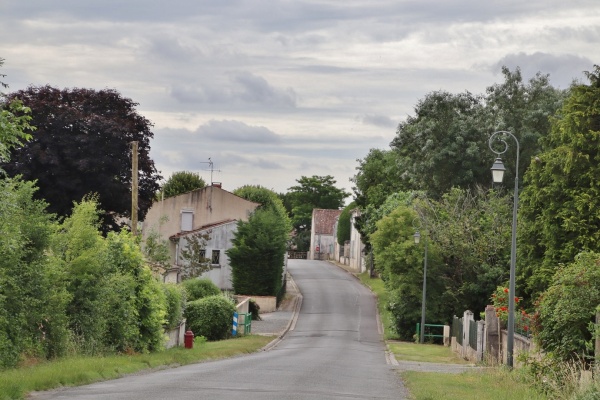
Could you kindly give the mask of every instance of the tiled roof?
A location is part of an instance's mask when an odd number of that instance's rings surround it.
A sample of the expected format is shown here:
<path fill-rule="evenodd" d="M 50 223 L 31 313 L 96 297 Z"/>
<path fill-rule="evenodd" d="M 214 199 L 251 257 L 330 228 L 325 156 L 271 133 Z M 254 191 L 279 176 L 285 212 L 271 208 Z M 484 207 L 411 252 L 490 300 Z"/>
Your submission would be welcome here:
<path fill-rule="evenodd" d="M 188 235 L 196 233 L 212 228 L 222 225 L 228 224 L 229 223 L 237 221 L 233 219 L 228 219 L 226 220 L 225 220 L 202 226 L 194 230 L 190 231 L 182 231 L 169 237 L 171 240 Z"/>
<path fill-rule="evenodd" d="M 333 231 L 336 220 L 339 216 L 343 210 L 325 209 L 313 209 L 313 221 L 315 234 L 328 235 L 332 235 L 335 233 Z"/>

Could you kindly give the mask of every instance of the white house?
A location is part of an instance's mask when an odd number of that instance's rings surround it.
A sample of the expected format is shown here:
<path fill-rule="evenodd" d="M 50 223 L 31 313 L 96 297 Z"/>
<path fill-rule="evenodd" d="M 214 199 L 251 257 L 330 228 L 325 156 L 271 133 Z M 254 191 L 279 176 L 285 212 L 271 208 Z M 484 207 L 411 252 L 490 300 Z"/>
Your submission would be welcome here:
<path fill-rule="evenodd" d="M 209 279 L 222 289 L 229 290 L 233 290 L 231 279 L 231 269 L 228 257 L 225 251 L 231 247 L 231 242 L 237 229 L 237 220 L 227 220 L 204 226 L 192 231 L 187 231 L 178 233 L 169 237 L 170 241 L 175 244 L 175 258 L 174 265 L 181 267 L 185 262 L 181 256 L 181 251 L 187 247 L 189 238 L 193 235 L 198 234 L 206 235 L 207 238 L 205 246 L 198 258 L 210 260 L 210 270 L 203 273 L 200 277 Z M 180 279 L 172 275 L 169 280 L 176 281 Z M 179 273 L 179 267 L 176 272 Z"/>
<path fill-rule="evenodd" d="M 149 234 L 154 231 L 158 233 L 159 239 L 168 241 L 171 260 L 171 268 L 163 274 L 165 281 L 178 283 L 181 279 L 180 272 L 182 264 L 181 253 L 182 246 L 187 246 L 187 238 L 194 233 L 207 233 L 210 238 L 207 242 L 205 248 L 205 257 L 211 259 L 212 269 L 203 275 L 209 278 L 222 289 L 231 289 L 231 272 L 228 259 L 225 252 L 231 245 L 231 240 L 236 229 L 238 220 L 246 221 L 259 204 L 242 198 L 222 189 L 220 185 L 215 184 L 203 188 L 155 202 L 149 210 L 143 223 L 142 234 L 144 242 Z"/>
<path fill-rule="evenodd" d="M 337 232 L 334 227 L 338 218 L 342 211 L 343 210 L 327 209 L 313 209 L 312 217 L 310 250 L 307 258 L 313 260 L 324 259 L 326 260 L 335 258 L 335 244 L 337 240 Z"/>

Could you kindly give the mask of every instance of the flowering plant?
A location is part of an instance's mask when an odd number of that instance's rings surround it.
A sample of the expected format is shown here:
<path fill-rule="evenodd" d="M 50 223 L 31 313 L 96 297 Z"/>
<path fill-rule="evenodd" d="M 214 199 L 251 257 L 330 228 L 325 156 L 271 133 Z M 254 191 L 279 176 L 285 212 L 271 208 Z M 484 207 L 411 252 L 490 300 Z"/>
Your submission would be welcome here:
<path fill-rule="evenodd" d="M 508 312 L 509 290 L 508 288 L 502 286 L 498 286 L 494 293 L 490 296 L 497 316 L 504 326 L 508 320 Z M 526 335 L 530 333 L 533 317 L 526 312 L 522 307 L 519 312 L 515 312 L 515 330 Z M 522 300 L 522 297 L 515 297 L 515 311 L 518 305 Z"/>
<path fill-rule="evenodd" d="M 496 314 L 500 321 L 505 322 L 508 320 L 508 307 L 509 289 L 505 287 L 499 286 L 491 296 L 491 298 Z M 520 301 L 520 297 L 515 297 L 515 306 Z"/>

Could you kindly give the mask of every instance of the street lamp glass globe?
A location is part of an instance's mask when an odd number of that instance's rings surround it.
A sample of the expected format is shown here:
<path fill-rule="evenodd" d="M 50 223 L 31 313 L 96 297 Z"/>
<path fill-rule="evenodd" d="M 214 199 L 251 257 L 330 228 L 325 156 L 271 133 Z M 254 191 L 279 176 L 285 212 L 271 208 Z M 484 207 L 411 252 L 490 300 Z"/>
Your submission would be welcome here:
<path fill-rule="evenodd" d="M 495 160 L 492 167 L 491 168 L 493 180 L 494 183 L 500 183 L 502 182 L 504 173 L 506 169 L 505 168 L 503 164 L 502 159 L 498 157 Z"/>
<path fill-rule="evenodd" d="M 413 236 L 414 240 L 415 245 L 420 243 L 420 241 L 421 236 L 418 230 Z"/>

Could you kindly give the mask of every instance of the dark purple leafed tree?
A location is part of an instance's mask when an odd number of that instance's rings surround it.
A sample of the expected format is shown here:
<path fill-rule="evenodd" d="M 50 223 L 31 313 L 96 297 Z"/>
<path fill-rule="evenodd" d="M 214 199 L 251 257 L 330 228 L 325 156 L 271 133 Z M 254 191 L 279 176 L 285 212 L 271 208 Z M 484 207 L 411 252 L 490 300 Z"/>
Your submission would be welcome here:
<path fill-rule="evenodd" d="M 2 166 L 10 176 L 21 174 L 25 180 L 36 180 L 39 187 L 38 195 L 49 203 L 48 210 L 61 216 L 70 215 L 74 200 L 78 202 L 86 195 L 95 194 L 104 213 L 103 218 L 103 231 L 116 230 L 119 226 L 119 217 L 131 217 L 131 141 L 138 141 L 138 183 L 139 218 L 143 218 L 158 188 L 159 175 L 152 160 L 149 156 L 152 123 L 137 113 L 135 108 L 138 104 L 111 89 L 97 90 L 76 88 L 72 89 L 59 89 L 49 86 L 33 87 L 8 94 L 8 101 L 19 97 L 31 110 L 31 125 L 37 127 L 32 139 L 21 148 L 13 150 L 11 161 Z"/>

